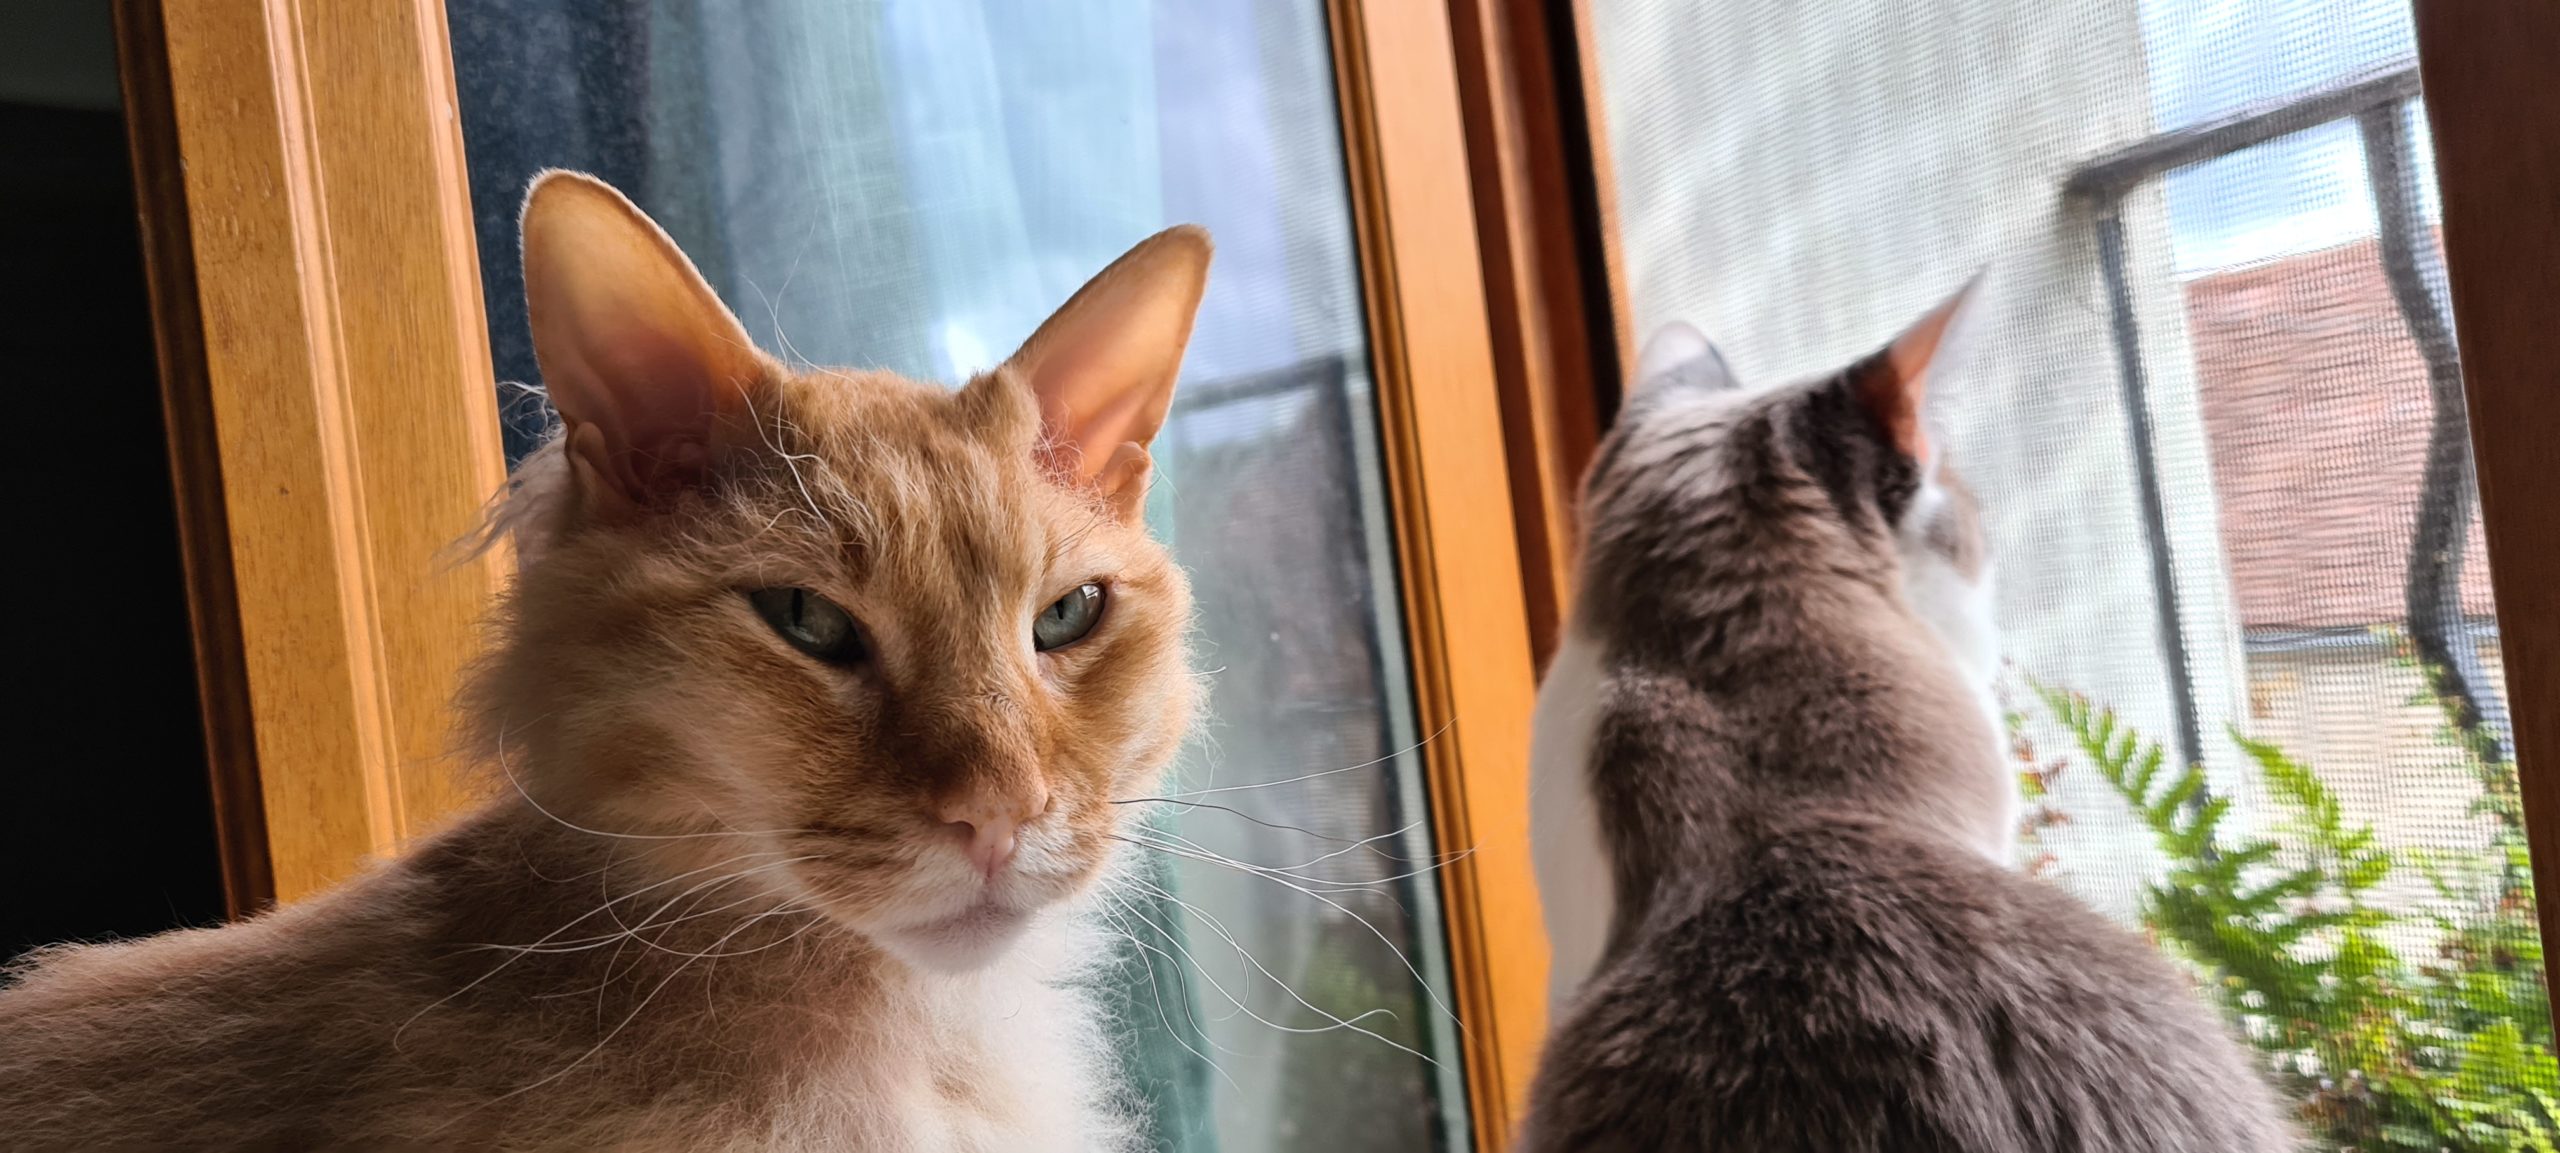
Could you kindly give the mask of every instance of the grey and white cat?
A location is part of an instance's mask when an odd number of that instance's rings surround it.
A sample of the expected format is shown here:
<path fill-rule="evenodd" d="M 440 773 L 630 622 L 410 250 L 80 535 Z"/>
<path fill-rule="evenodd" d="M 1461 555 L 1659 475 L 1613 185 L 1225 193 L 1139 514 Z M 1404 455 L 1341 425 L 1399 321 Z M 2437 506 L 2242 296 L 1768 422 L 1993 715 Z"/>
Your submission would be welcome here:
<path fill-rule="evenodd" d="M 2008 869 L 2017 802 L 1988 688 L 1997 663 L 1986 558 L 1974 498 L 1940 459 L 1921 419 L 1927 382 L 1943 371 L 1965 302 L 1960 294 L 1876 354 L 1824 380 L 1746 390 L 1696 330 L 1676 325 L 1648 346 L 1636 389 L 1586 478 L 1581 576 L 1571 628 L 1540 692 L 1533 759 L 1533 841 L 1556 961 L 1550 995 L 1558 1019 L 1535 1083 L 1523 1144 L 1528 1150 L 1979 1151 L 2261 1151 L 2298 1144 L 2265 1082 L 2185 979 L 2141 940 L 2053 888 Z"/>

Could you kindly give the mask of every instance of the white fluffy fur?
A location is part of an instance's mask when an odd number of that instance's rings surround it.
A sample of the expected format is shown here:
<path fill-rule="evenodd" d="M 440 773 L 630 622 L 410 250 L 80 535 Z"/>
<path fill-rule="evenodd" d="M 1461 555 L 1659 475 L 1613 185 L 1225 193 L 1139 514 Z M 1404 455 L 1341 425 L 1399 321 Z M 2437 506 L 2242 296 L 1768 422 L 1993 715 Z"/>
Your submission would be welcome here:
<path fill-rule="evenodd" d="M 1904 592 L 1915 613 L 1932 628 L 1962 672 L 1986 718 L 1993 744 L 1986 752 L 1987 763 L 1997 766 L 2009 783 L 2004 793 L 2008 806 L 1997 829 L 2015 830 L 2022 803 L 2010 778 L 2000 735 L 2007 731 L 1995 689 L 2001 658 L 1996 612 L 1994 566 L 1986 559 L 1979 574 L 1969 580 L 1943 556 L 1920 541 L 1917 528 L 1905 527 L 1901 541 Z M 1924 525 L 1935 508 L 1950 498 L 1934 478 L 1922 488 L 1906 526 Z M 1995 862 L 2013 864 L 2015 838 L 2004 837 L 1996 844 L 1980 846 Z"/>
<path fill-rule="evenodd" d="M 1073 955 L 1100 956 L 1104 946 L 1076 915 L 1060 909 L 1018 942 L 1002 961 L 984 971 L 956 974 L 918 973 L 911 991 L 919 1036 L 932 1039 L 921 1048 L 848 1051 L 834 1068 L 808 1068 L 797 1101 L 772 1113 L 791 1129 L 740 1136 L 737 1148 L 895 1150 L 905 1153 L 1074 1153 L 1135 1148 L 1136 1125 L 1112 1104 L 1119 1091 L 1100 1056 L 1111 1052 L 1098 1012 L 1075 987 Z M 1000 1099 L 992 1109 L 955 1109 L 934 1084 L 936 1074 L 962 1068 L 974 1089 Z M 699 1132 L 668 1143 L 669 1149 L 698 1148 Z M 671 1127 L 695 1119 L 668 1117 Z"/>
<path fill-rule="evenodd" d="M 1559 1014 L 1598 964 L 1615 911 L 1614 880 L 1587 774 L 1604 672 L 1599 644 L 1569 628 L 1540 685 L 1533 721 L 1530 812 L 1533 859 L 1550 947 L 1549 1004 L 1551 1015 Z"/>

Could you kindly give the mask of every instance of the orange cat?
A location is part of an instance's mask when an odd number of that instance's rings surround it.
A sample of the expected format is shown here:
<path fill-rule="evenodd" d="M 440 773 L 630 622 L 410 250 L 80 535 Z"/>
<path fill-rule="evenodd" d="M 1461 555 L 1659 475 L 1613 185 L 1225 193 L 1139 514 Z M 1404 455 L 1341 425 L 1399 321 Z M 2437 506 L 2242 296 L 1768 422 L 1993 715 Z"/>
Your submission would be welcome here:
<path fill-rule="evenodd" d="M 1146 794 L 1182 739 L 1197 693 L 1186 664 L 1187 584 L 1139 519 L 1152 437 L 1164 419 L 1210 259 L 1205 233 L 1178 227 L 1143 242 L 1075 295 L 1003 366 L 954 391 L 874 372 L 792 373 L 759 350 L 669 239 L 616 191 L 581 175 L 538 179 L 524 209 L 524 266 L 536 350 L 564 432 L 525 464 L 493 523 L 517 540 L 524 566 L 465 700 L 478 754 L 502 775 L 495 802 L 333 892 L 228 928 L 42 953 L 0 992 L 0 1141 L 15 1147 L 816 1147 L 929 1151 L 1119 1148 L 1131 1140 L 1081 978 L 1104 951 L 1074 911 L 1115 859 L 1115 798 Z"/>

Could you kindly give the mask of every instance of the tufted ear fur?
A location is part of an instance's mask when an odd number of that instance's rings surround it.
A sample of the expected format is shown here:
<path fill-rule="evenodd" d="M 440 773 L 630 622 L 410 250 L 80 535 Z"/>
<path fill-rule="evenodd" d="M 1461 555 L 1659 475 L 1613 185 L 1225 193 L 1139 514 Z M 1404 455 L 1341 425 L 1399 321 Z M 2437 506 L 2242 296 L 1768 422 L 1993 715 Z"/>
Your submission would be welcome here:
<path fill-rule="evenodd" d="M 1144 240 L 1088 282 L 1040 327 L 1000 370 L 1027 385 L 1038 400 L 1043 429 L 1042 463 L 1059 482 L 1094 489 L 1127 521 L 1138 517 L 1151 467 L 1147 446 L 1164 422 L 1205 284 L 1212 248 L 1206 231 L 1182 224 Z"/>
<path fill-rule="evenodd" d="M 617 190 L 585 174 L 553 170 L 535 178 L 521 218 L 526 296 L 535 352 L 550 399 L 565 423 L 564 451 L 587 507 L 608 516 L 626 515 L 700 482 L 713 452 L 720 421 L 743 407 L 748 389 L 779 375 L 779 366 L 754 347 L 742 327 L 670 238 Z"/>

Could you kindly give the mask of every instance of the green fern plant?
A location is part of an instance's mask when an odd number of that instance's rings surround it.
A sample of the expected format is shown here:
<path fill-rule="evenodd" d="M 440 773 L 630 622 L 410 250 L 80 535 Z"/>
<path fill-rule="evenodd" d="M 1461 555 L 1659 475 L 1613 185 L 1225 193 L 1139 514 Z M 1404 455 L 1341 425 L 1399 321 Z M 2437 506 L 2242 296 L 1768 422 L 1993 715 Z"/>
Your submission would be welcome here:
<path fill-rule="evenodd" d="M 2201 766 L 2172 766 L 2162 748 L 2081 695 L 2037 685 L 2035 691 L 2086 761 L 2141 821 L 2167 864 L 2143 892 L 2141 919 L 2161 945 L 2198 969 L 2223 1009 L 2259 1050 L 2322 1148 L 2437 1153 L 2560 1151 L 2560 1083 L 2530 880 L 2510 773 L 2479 763 L 2484 811 L 2501 817 L 2500 833 L 2480 859 L 2402 861 L 2379 844 L 2371 826 L 2354 823 L 2315 771 L 2272 744 L 2230 734 L 2279 806 L 2282 818 L 2261 834 L 2234 830 L 2230 798 L 2211 793 Z M 2376 904 L 2373 892 L 2404 863 L 2422 868 L 2442 898 L 2437 911 L 2413 915 Z M 2390 931 L 2414 919 L 2434 928 L 2438 944 L 2429 958 L 2403 957 Z"/>

